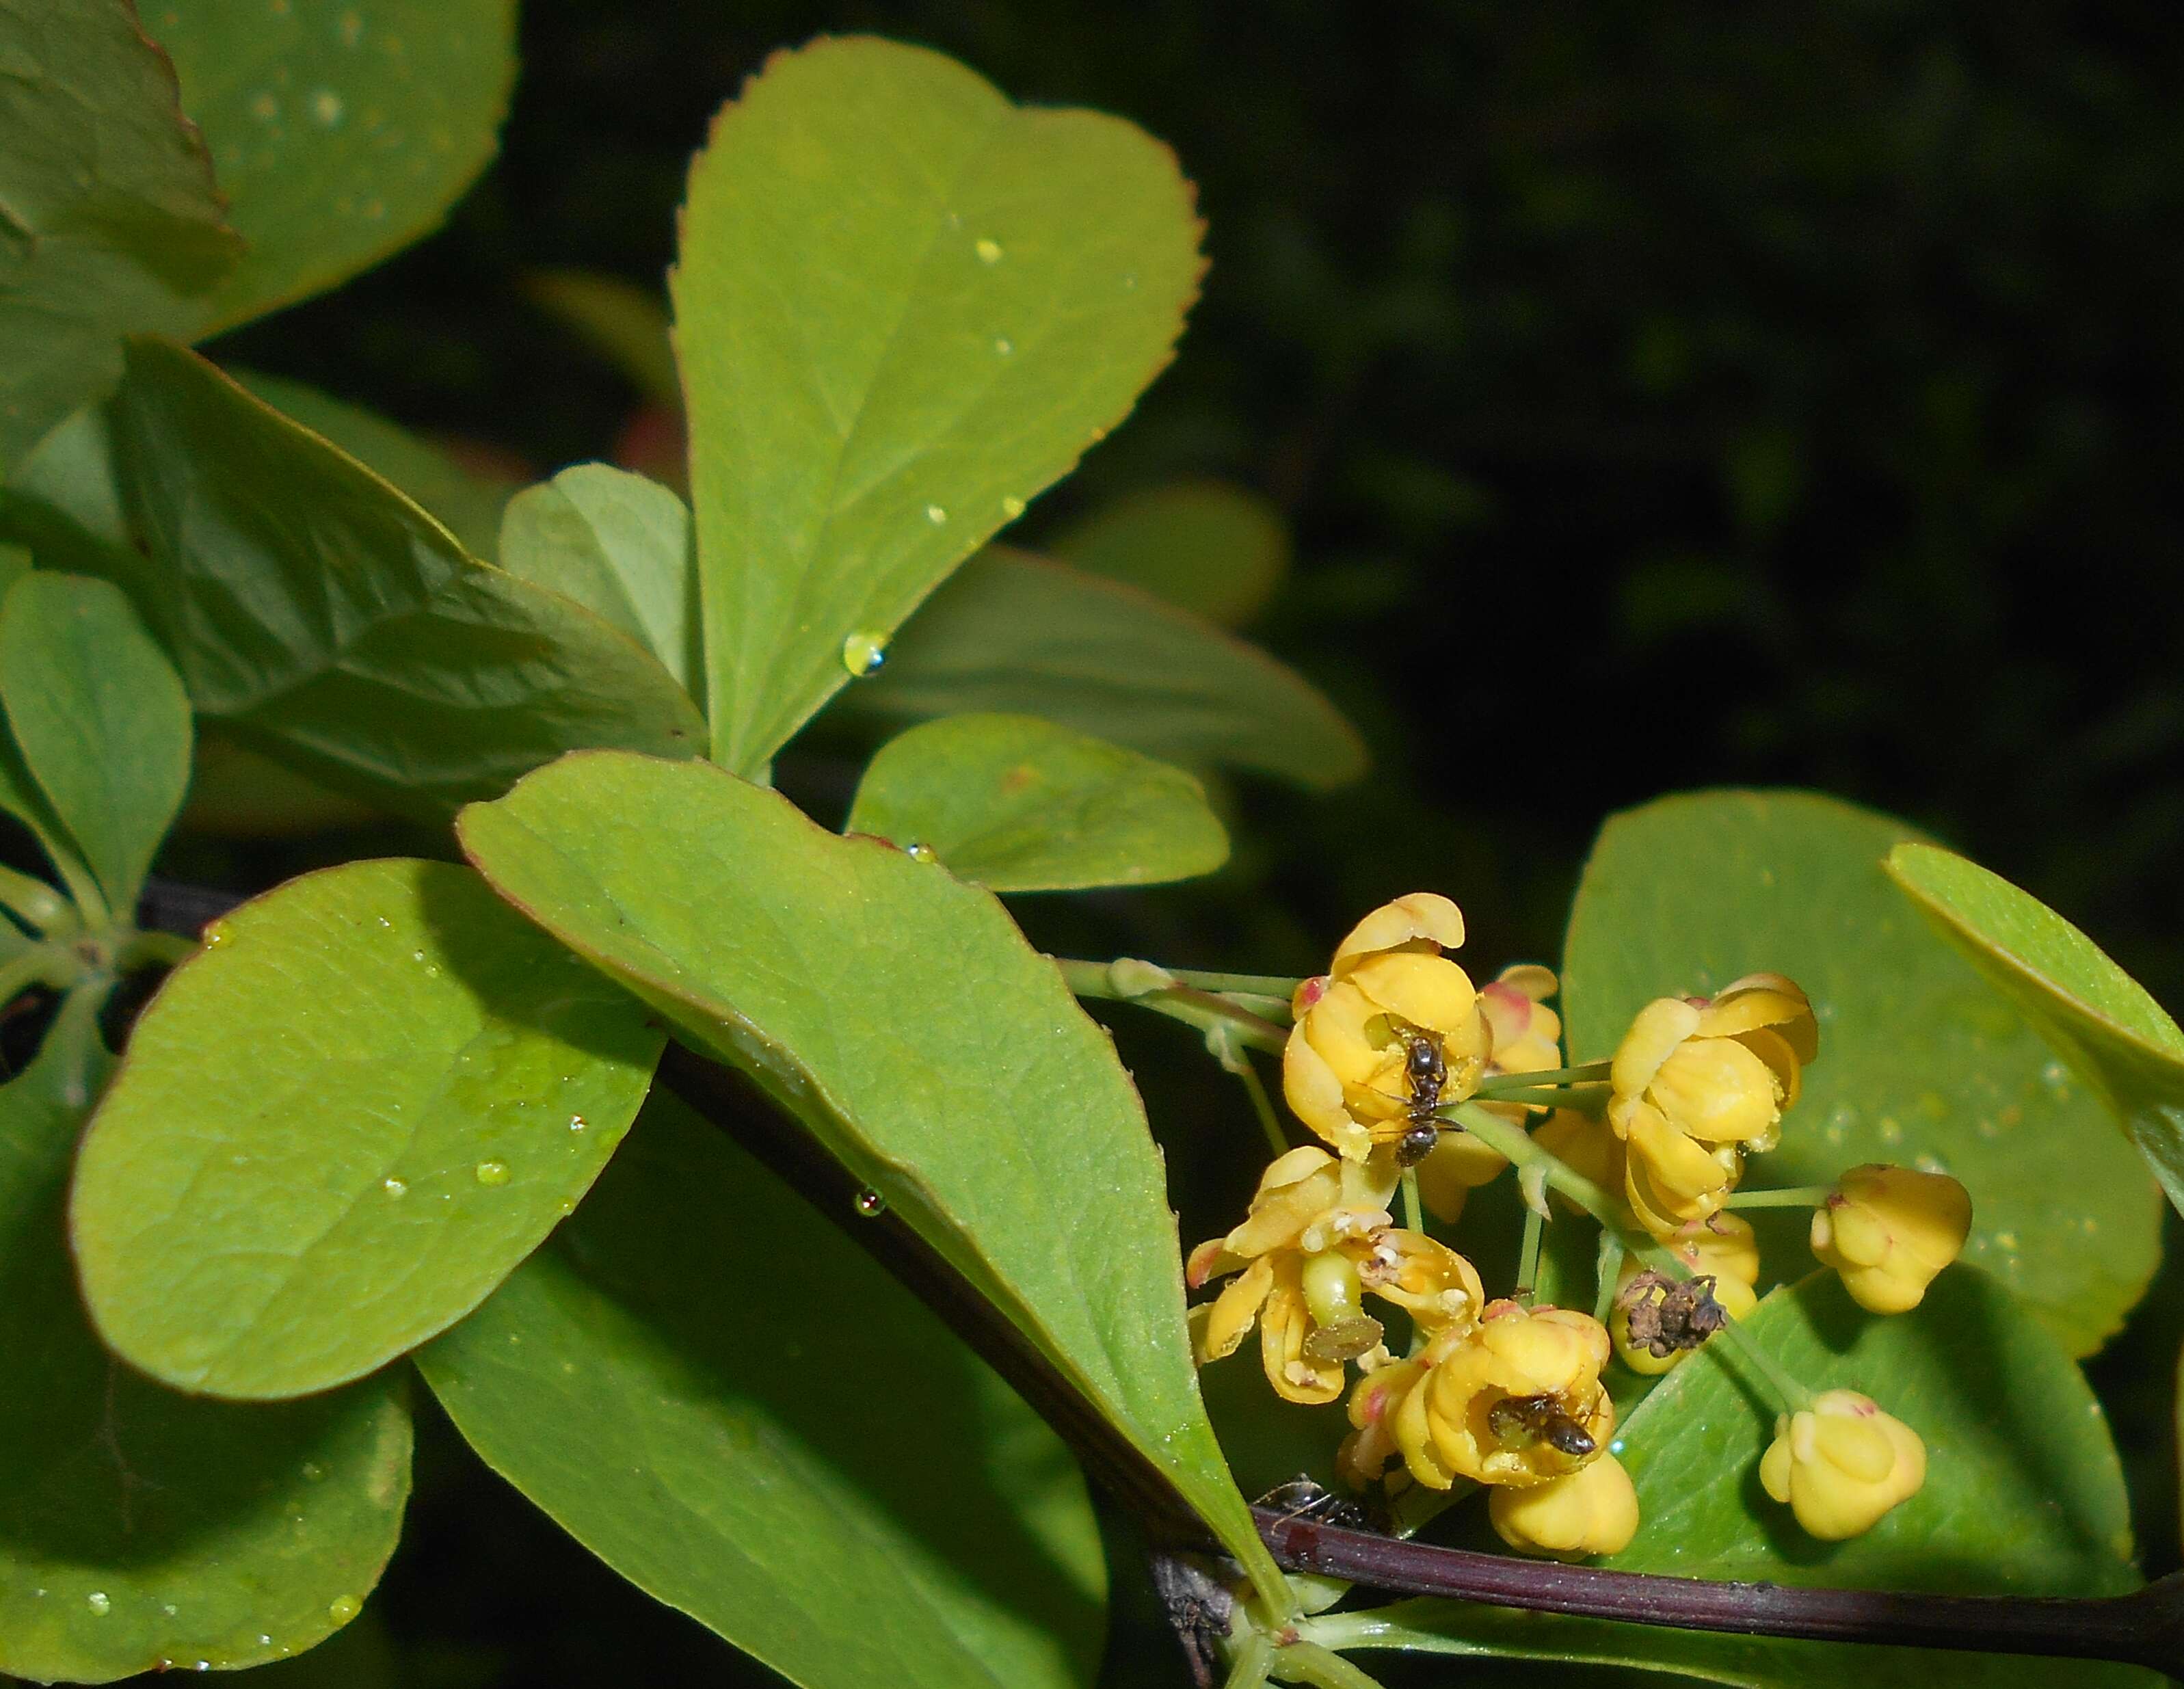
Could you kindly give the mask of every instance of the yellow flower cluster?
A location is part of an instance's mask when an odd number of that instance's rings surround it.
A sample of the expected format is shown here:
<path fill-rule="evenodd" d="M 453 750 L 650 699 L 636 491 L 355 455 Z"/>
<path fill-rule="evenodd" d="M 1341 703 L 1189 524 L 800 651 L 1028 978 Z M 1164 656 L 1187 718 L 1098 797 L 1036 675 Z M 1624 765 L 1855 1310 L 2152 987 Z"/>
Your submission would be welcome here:
<path fill-rule="evenodd" d="M 1477 1100 L 1474 1126 L 1503 1144 L 1544 1113 L 1530 1139 L 1595 1188 L 1556 1175 L 1602 1222 L 1632 1229 L 1607 1320 L 1516 1298 L 1489 1302 L 1470 1261 L 1421 1231 L 1396 1225 L 1390 1211 L 1406 1168 L 1414 1168 L 1423 1206 L 1446 1224 L 1508 1163 L 1488 1140 L 1445 1122 L 1440 1111 L 1474 1098 L 1485 1080 L 1562 1069 L 1557 976 L 1543 967 L 1512 967 L 1481 989 L 1449 956 L 1464 939 L 1462 913 L 1446 898 L 1422 892 L 1397 899 L 1367 915 L 1335 949 L 1328 972 L 1298 985 L 1283 1062 L 1284 1095 L 1323 1143 L 1281 1153 L 1264 1173 L 1242 1224 L 1191 1252 L 1190 1286 L 1229 1281 L 1191 1317 L 1201 1363 L 1231 1355 L 1256 1325 L 1265 1376 L 1284 1400 L 1320 1405 L 1349 1396 L 1339 1469 L 1353 1486 L 1486 1486 L 1494 1528 L 1523 1551 L 1568 1558 L 1619 1552 L 1637 1531 L 1640 1506 L 1630 1478 L 1609 1450 L 1616 1413 L 1600 1375 L 1613 1354 L 1638 1373 L 1660 1374 L 1757 1306 L 1761 1263 L 1752 1226 L 1727 1208 L 1750 1155 L 1772 1148 L 1818 1051 L 1818 1017 L 1802 989 L 1783 975 L 1752 973 L 1708 998 L 1661 997 L 1641 1008 L 1607 1064 L 1605 1103 L 1552 1108 L 1527 1098 L 1557 1093 L 1502 1084 Z M 1866 1530 L 1924 1483 L 1925 1451 L 1917 1435 L 1864 1396 L 1839 1389 L 1810 1398 L 1790 1379 L 1761 1482 L 1813 1536 L 1832 1541 Z M 1847 1172 L 1813 1217 L 1811 1246 L 1864 1307 L 1883 1313 L 1909 1309 L 1965 1244 L 1970 1199 L 1953 1179 L 1873 1165 Z M 1398 1359 L 1369 1298 L 1409 1315 L 1410 1353 Z M 1597 1067 L 1552 1073 L 1572 1099 L 1598 1095 Z"/>

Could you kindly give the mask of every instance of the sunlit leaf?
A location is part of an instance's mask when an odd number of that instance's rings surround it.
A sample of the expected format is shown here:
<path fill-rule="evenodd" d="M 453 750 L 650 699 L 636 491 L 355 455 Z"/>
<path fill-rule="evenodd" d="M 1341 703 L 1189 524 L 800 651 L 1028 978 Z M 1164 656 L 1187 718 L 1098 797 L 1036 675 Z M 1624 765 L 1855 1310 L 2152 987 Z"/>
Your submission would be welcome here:
<path fill-rule="evenodd" d="M 153 1376 L 203 1393 L 254 1398 L 298 1395 L 362 1375 L 444 1329 L 480 1302 L 581 1198 L 622 1135 L 644 1095 L 662 1040 L 634 1001 L 512 913 L 466 868 L 396 860 L 350 864 L 302 878 L 244 906 L 207 931 L 207 949 L 178 969 L 136 1025 L 125 1063 L 85 1137 L 71 1209 L 72 1232 L 92 1317 L 117 1352 Z"/>
<path fill-rule="evenodd" d="M 577 601 L 640 643 L 682 683 L 694 691 L 702 684 L 703 672 L 690 512 L 677 494 L 644 477 L 597 463 L 577 465 L 517 495 L 507 506 L 499 543 L 503 564 L 510 572 Z"/>
<path fill-rule="evenodd" d="M 181 805 L 191 768 L 192 722 L 189 702 L 179 680 L 120 591 L 107 581 L 36 571 L 18 583 L 0 607 L 0 697 L 25 765 L 97 879 L 108 908 L 126 919 L 132 912 L 153 856 Z"/>
<path fill-rule="evenodd" d="M 467 798 L 499 792 L 521 773 L 576 745 L 605 744 L 678 755 L 700 748 L 703 726 L 684 690 L 633 640 L 570 600 L 470 558 L 443 526 L 354 460 L 259 402 L 197 357 L 158 342 L 136 342 L 115 412 L 115 448 L 130 513 L 148 543 L 148 558 L 115 548 L 108 559 L 182 674 L 198 710 L 220 720 L 232 735 L 372 801 L 433 817 Z"/>
<path fill-rule="evenodd" d="M 2184 1212 L 2184 1034 L 2151 995 L 2074 926 L 2024 891 L 1969 861 L 1929 845 L 1903 844 L 1890 853 L 1886 871 L 1933 925 L 2108 1103 L 2126 1129 L 2180 1212 Z"/>
<path fill-rule="evenodd" d="M 140 14 L 180 73 L 183 108 L 202 130 L 248 252 L 214 297 L 203 328 L 222 329 L 336 285 L 431 231 L 491 158 L 515 72 L 514 0 L 143 0 Z"/>
<path fill-rule="evenodd" d="M 127 0 L 0 0 L 0 466 L 8 465 L 75 409 L 107 391 L 121 373 L 120 337 L 140 330 L 188 334 L 203 320 L 206 294 L 236 263 L 242 245 L 229 226 L 202 138 L 184 120 L 172 68 L 142 34 Z"/>
<path fill-rule="evenodd" d="M 1264 605 L 1288 569 L 1291 550 L 1288 530 L 1279 509 L 1255 493 L 1221 482 L 1192 478 L 1144 489 L 1100 508 L 1057 536 L 1049 547 L 1056 557 L 1090 572 L 1134 585 L 1222 626 L 1246 622 Z"/>
<path fill-rule="evenodd" d="M 0 1671 L 42 1681 L 105 1681 L 161 1668 L 249 1667 L 310 1647 L 354 1614 L 393 1550 L 410 1485 L 410 1431 L 398 1380 L 382 1378 L 298 1403 L 237 1405 L 181 1396 L 148 1382 L 110 1357 L 84 1320 L 63 1225 L 70 1171 L 81 1118 L 111 1061 L 96 1040 L 93 996 L 73 998 L 32 1067 L 0 1090 L 0 1352 L 8 1361 L 0 1406 Z"/>
<path fill-rule="evenodd" d="M 474 1315 L 420 1355 L 420 1364 L 459 1429 L 493 1466 L 620 1573 L 805 1686 L 995 1686 L 1015 1689 L 1089 1683 L 1102 1642 L 1106 1574 L 1084 1482 L 1059 1441 L 925 1309 L 784 1186 L 670 1097 L 656 1101 L 580 1215 Z"/>
<path fill-rule="evenodd" d="M 880 841 L 827 833 L 780 797 L 710 766 L 599 753 L 571 756 L 529 778 L 504 800 L 465 809 L 457 825 L 465 848 L 504 897 L 649 1000 L 700 1045 L 742 1067 L 1005 1311 L 1056 1367 L 1173 1481 L 1226 1544 L 1263 1578 L 1273 1575 L 1203 1414 L 1185 1329 L 1179 1251 L 1157 1151 L 1112 1043 L 1077 1006 L 1052 964 L 1028 947 L 992 895 Z"/>
<path fill-rule="evenodd" d="M 1918 835 L 1896 820 L 1807 793 L 1721 791 L 1669 798 L 1612 818 L 1593 849 L 1572 915 L 1563 979 L 1572 1058 L 1608 1056 L 1641 1006 L 1657 995 L 1711 992 L 1754 970 L 1787 973 L 1809 992 L 1820 1019 L 1820 1058 L 1805 1072 L 1802 1097 L 1784 1118 L 1780 1147 L 1750 1162 L 1745 1183 L 1755 1186 L 1827 1183 L 1846 1167 L 1872 1161 L 1945 1168 L 1967 1185 L 1975 1209 L 1967 1258 L 1992 1268 L 2078 1354 L 2098 1348 L 2143 1293 L 2159 1258 L 2159 1193 L 2097 1101 L 1904 902 L 1880 866 L 1892 847 Z"/>
<path fill-rule="evenodd" d="M 931 850 L 956 876 L 1000 892 L 1017 892 L 1152 883 L 1210 873 L 1228 856 L 1228 837 L 1196 780 L 1184 772 L 1123 748 L 1028 716 L 960 715 L 915 727 L 884 746 L 866 769 L 844 829 Z"/>
<path fill-rule="evenodd" d="M 690 435 L 716 760 L 751 774 L 849 677 L 840 654 L 851 636 L 884 640 L 933 587 L 1119 421 L 1169 356 L 1201 270 L 1191 194 L 1168 151 L 1124 121 L 1091 112 L 1016 107 L 970 70 L 933 52 L 853 37 L 777 55 L 721 115 L 692 170 L 671 290 Z"/>
<path fill-rule="evenodd" d="M 1320 791 L 1355 781 L 1366 767 L 1366 750 L 1356 730 L 1312 684 L 1256 647 L 1143 591 L 999 545 L 971 560 L 919 610 L 888 649 L 884 668 L 842 700 L 844 711 L 898 721 L 972 711 L 1031 714 L 1185 766 L 1228 765 L 1258 770 Z"/>

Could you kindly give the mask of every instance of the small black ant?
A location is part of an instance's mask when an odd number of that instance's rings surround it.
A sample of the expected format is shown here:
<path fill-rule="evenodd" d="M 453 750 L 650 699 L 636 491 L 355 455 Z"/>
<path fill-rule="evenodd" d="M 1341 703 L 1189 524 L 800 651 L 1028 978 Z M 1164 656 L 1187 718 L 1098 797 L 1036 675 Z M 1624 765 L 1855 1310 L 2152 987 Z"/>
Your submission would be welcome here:
<path fill-rule="evenodd" d="M 1410 1093 L 1406 1112 L 1407 1128 L 1400 1141 L 1397 1155 L 1398 1164 L 1407 1168 L 1417 1165 L 1429 1154 L 1438 1141 L 1440 1128 L 1434 1116 L 1448 1076 L 1441 1040 L 1436 1034 L 1409 1029 L 1403 1034 L 1406 1046 L 1405 1069 Z"/>
<path fill-rule="evenodd" d="M 1505 1397 L 1489 1408 L 1487 1417 L 1490 1430 L 1505 1447 L 1521 1447 L 1542 1440 L 1562 1454 L 1577 1460 L 1593 1454 L 1597 1443 L 1580 1423 L 1565 1412 L 1560 1398 L 1551 1393 L 1529 1396 Z"/>

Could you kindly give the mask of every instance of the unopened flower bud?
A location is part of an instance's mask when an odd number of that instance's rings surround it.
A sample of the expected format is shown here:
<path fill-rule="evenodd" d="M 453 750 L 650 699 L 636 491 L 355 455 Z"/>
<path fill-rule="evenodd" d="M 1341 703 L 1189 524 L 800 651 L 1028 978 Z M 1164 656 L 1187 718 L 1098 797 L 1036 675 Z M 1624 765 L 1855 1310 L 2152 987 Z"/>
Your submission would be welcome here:
<path fill-rule="evenodd" d="M 1964 1186 L 1951 1177 L 1889 1165 L 1869 1164 L 1848 1170 L 1814 1217 L 1810 1240 L 1814 1253 L 1824 1264 L 1837 1271 L 1851 1296 L 1864 1307 L 1878 1313 L 1898 1313 L 1918 1305 L 1932 1279 L 1960 1254 L 1970 1228 L 1971 1202 Z"/>
<path fill-rule="evenodd" d="M 1806 1410 L 1780 1416 L 1775 1439 L 1762 1459 L 1759 1476 L 1771 1498 L 1791 1506 L 1800 1526 L 1817 1539 L 1836 1541 L 1863 1534 L 1893 1508 L 1915 1493 L 1925 1481 L 1926 1458 L 1923 1442 L 1908 1426 L 1880 1410 L 1870 1398 L 1845 1389 L 1822 1392 Z"/>
<path fill-rule="evenodd" d="M 1639 1503 L 1630 1477 L 1613 1455 L 1603 1453 L 1576 1471 L 1528 1488 L 1496 1487 L 1490 1492 L 1489 1517 L 1496 1530 L 1510 1546 L 1526 1552 L 1571 1560 L 1618 1552 L 1630 1544 L 1640 1524 Z"/>

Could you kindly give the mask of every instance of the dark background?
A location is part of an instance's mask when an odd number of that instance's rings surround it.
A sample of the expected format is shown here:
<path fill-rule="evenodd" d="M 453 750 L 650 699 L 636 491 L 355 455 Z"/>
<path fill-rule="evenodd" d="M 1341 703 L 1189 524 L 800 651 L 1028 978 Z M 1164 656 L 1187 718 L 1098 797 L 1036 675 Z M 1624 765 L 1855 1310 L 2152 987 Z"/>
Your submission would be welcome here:
<path fill-rule="evenodd" d="M 1337 695 L 1373 739 L 1379 766 L 1368 786 L 1327 800 L 1246 787 L 1240 859 L 1216 888 L 1026 908 L 1042 939 L 1193 963 L 1298 970 L 1371 902 L 1423 886 L 1459 898 L 1479 958 L 1553 955 L 1582 851 L 1605 813 L 1669 789 L 1730 782 L 1811 785 L 1909 817 L 2055 903 L 2171 1005 L 2184 1004 L 2183 594 L 2177 592 L 2184 248 L 2184 21 L 2170 5 L 1847 1 L 1825 6 L 1162 4 L 807 6 L 693 0 L 538 0 L 503 159 L 437 238 L 354 286 L 231 337 L 215 354 L 315 382 L 419 428 L 493 443 L 539 472 L 609 452 L 638 401 L 622 379 L 524 300 L 525 269 L 574 264 L 655 283 L 670 257 L 682 170 L 710 113 L 772 49 L 824 31 L 872 30 L 942 47 L 1021 98 L 1107 108 L 1172 142 L 1199 187 L 1213 268 L 1179 357 L 1128 426 L 1033 516 L 1029 535 L 1110 493 L 1190 471 L 1261 489 L 1293 522 L 1299 570 L 1253 633 Z M 506 1686 L 724 1672 L 719 1646 L 625 1589 L 463 1461 L 432 1439 L 411 1533 L 376 1612 L 403 1647 L 404 1681 Z M 2149 1570 L 2177 1561 L 2169 1399 L 2179 1333 L 2176 1313 L 2143 1318 L 2094 1367 L 2133 1463 Z M 1176 1043 L 1123 1031 L 1156 1110 L 1199 1107 L 1225 1153 L 1247 1142 L 1236 1105 Z M 841 776 L 820 760 L 784 773 L 823 795 Z M 1117 1681 L 1175 1681 L 1152 1653 Z"/>

